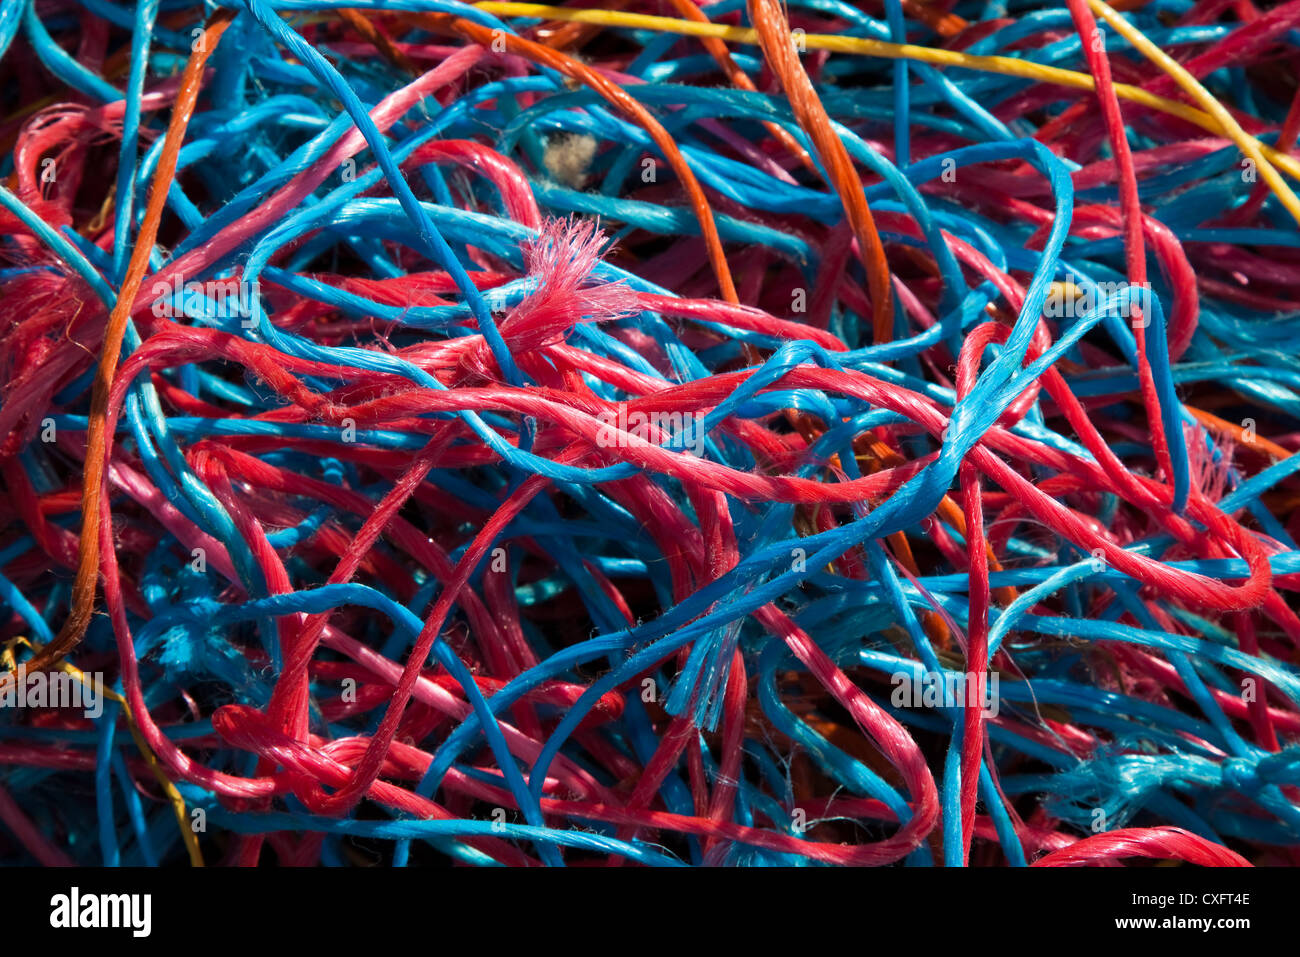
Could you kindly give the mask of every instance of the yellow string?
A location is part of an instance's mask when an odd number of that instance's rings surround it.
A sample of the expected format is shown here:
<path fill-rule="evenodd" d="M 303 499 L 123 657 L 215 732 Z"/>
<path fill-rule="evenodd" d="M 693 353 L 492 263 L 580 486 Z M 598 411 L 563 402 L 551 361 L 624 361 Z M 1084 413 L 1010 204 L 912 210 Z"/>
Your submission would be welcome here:
<path fill-rule="evenodd" d="M 903 59 L 1019 77 L 1089 91 L 1096 90 L 1091 75 L 1010 57 L 973 55 L 961 52 L 854 37 L 808 33 L 799 37 L 807 48 L 890 59 Z M 754 29 L 618 11 L 559 7 L 541 4 L 488 0 L 473 4 L 479 10 L 499 16 L 550 19 L 647 30 L 697 37 L 711 37 L 758 46 L 758 36 Z M 1224 124 L 1216 111 L 1203 111 L 1130 85 L 1117 83 L 1113 85 L 1118 97 L 1190 122 L 1214 134 L 1233 139 L 1244 148 L 1245 139 L 1268 163 L 1256 162 L 1262 172 L 1267 164 L 1300 180 L 1300 161 L 1257 141 L 1228 118 L 1231 126 Z M 1285 205 L 1293 194 L 1283 181 L 1284 195 L 1265 177 Z M 1215 102 L 1217 109 L 1227 116 L 1226 111 Z M 1241 139 L 1232 134 L 1234 126 Z"/>
<path fill-rule="evenodd" d="M 166 774 L 156 756 L 139 731 L 129 705 L 124 697 L 92 680 L 68 661 L 60 661 L 57 667 L 89 688 L 93 687 L 100 693 L 119 703 L 129 731 L 135 743 L 168 799 L 179 826 L 183 842 L 187 849 L 192 867 L 204 867 L 204 862 L 197 838 L 190 824 L 184 798 Z M 11 673 L 17 670 L 13 648 L 15 644 L 21 644 L 39 653 L 42 646 L 21 636 L 6 642 L 3 654 L 0 659 Z"/>
<path fill-rule="evenodd" d="M 1166 73 L 1221 126 L 1226 136 L 1231 139 L 1254 164 L 1282 204 L 1300 225 L 1300 200 L 1283 179 L 1266 156 L 1261 143 L 1242 128 L 1223 105 L 1198 82 L 1194 76 L 1160 49 L 1138 29 L 1126 21 L 1102 0 L 1088 0 L 1091 9 L 1148 59 Z"/>

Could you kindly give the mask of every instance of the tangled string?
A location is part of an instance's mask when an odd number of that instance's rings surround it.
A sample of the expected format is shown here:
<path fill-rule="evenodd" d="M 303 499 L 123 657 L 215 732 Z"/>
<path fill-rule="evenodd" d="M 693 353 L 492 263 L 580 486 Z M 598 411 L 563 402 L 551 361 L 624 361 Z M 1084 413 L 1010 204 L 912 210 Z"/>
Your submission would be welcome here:
<path fill-rule="evenodd" d="M 56 864 L 206 864 L 1079 865 L 1146 857 L 1215 865 L 1300 864 L 1300 303 L 1299 0 L 1068 0 L 1063 4 L 961 0 L 611 0 L 601 8 L 442 0 L 137 0 L 0 0 L 0 483 L 0 862 Z"/>

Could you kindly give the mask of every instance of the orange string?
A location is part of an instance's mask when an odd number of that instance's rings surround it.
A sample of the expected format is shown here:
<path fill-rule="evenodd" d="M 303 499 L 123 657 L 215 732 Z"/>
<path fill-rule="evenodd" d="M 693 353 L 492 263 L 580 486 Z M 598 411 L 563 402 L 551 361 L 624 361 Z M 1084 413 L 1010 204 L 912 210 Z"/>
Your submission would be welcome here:
<path fill-rule="evenodd" d="M 945 38 L 954 36 L 969 26 L 969 21 L 956 14 L 932 8 L 926 0 L 902 0 L 902 7 L 907 14 L 924 23 Z"/>
<path fill-rule="evenodd" d="M 99 575 L 101 511 L 109 508 L 104 479 L 106 462 L 106 420 L 108 401 L 128 320 L 147 271 L 150 252 L 154 246 L 167 195 L 175 176 L 178 154 L 197 101 L 204 64 L 234 16 L 234 11 L 218 10 L 205 25 L 204 41 L 187 61 L 167 132 L 165 143 L 151 183 L 145 216 L 115 305 L 108 320 L 94 383 L 88 424 L 83 479 L 78 565 L 72 588 L 70 612 L 58 634 L 25 664 L 28 673 L 56 666 L 81 641 L 93 615 Z M 12 673 L 0 677 L 0 691 L 7 691 L 15 677 Z"/>
<path fill-rule="evenodd" d="M 711 208 L 704 192 L 672 137 L 649 111 L 618 85 L 587 65 L 561 52 L 527 39 L 446 14 L 426 14 L 420 19 L 434 29 L 449 29 L 489 49 L 503 45 L 510 52 L 555 70 L 589 87 L 644 128 L 683 184 L 696 217 L 700 224 L 711 264 L 724 300 L 737 305 L 739 300 Z"/>
<path fill-rule="evenodd" d="M 832 186 L 840 197 L 859 246 L 859 254 L 867 271 L 872 310 L 874 341 L 878 344 L 892 340 L 893 309 L 889 267 L 860 179 L 845 146 L 832 128 L 830 119 L 798 57 L 789 24 L 777 0 L 747 0 L 750 18 L 758 34 L 765 57 L 781 81 L 798 122 L 811 139 Z"/>
<path fill-rule="evenodd" d="M 539 41 L 547 46 L 561 50 L 581 47 L 603 31 L 604 26 L 570 21 L 550 21 L 539 26 L 536 31 Z M 621 11 L 631 4 L 631 0 L 602 0 L 601 9 L 612 11 Z"/>
<path fill-rule="evenodd" d="M 722 70 L 734 87 L 751 92 L 757 92 L 755 84 L 734 60 L 723 41 L 714 37 L 703 37 L 700 42 Z M 775 139 L 792 155 L 811 171 L 817 172 L 812 159 L 792 134 L 778 124 L 765 121 L 764 126 Z M 673 5 L 683 18 L 697 22 L 712 22 L 691 0 L 671 0 Z"/>
<path fill-rule="evenodd" d="M 412 76 L 419 76 L 423 73 L 402 50 L 398 48 L 391 38 L 374 24 L 363 12 L 353 8 L 343 8 L 338 11 L 339 16 L 354 30 L 370 43 L 387 59 L 401 70 Z"/>

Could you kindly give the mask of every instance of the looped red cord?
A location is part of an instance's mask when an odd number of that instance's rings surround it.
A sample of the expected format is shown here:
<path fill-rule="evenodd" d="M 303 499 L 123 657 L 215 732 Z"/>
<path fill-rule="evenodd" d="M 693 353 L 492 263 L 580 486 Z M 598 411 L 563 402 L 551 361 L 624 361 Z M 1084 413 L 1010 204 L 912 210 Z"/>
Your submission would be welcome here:
<path fill-rule="evenodd" d="M 1124 858 L 1133 857 L 1180 860 L 1205 867 L 1251 867 L 1251 863 L 1234 851 L 1180 828 L 1171 827 L 1121 829 L 1093 835 L 1031 862 L 1034 867 L 1099 866 L 1114 865 Z"/>

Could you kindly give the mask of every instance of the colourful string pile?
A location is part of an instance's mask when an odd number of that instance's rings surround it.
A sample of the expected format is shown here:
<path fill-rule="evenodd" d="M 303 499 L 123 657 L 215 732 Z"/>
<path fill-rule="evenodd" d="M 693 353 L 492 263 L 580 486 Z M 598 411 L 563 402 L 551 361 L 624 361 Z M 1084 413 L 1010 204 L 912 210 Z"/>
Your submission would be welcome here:
<path fill-rule="evenodd" d="M 0 858 L 4 863 L 315 865 L 1061 865 L 1164 859 L 1201 864 L 1300 864 L 1300 303 L 1299 0 L 1068 0 L 1062 5 L 964 0 L 609 0 L 601 9 L 437 0 L 247 0 L 197 7 L 186 0 L 0 0 L 0 483 Z"/>

